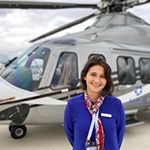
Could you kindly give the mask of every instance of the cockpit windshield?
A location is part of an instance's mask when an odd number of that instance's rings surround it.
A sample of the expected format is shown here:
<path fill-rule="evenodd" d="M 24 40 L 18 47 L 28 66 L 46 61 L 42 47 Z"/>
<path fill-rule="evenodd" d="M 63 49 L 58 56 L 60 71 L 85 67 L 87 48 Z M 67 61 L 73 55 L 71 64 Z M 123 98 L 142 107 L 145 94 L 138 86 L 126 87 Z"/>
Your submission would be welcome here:
<path fill-rule="evenodd" d="M 38 89 L 39 85 L 41 80 L 47 63 L 50 53 L 50 49 L 49 49 L 45 47 L 32 47 L 20 57 L 13 61 L 1 74 L 2 77 L 9 82 L 18 87 L 21 88 L 31 91 Z"/>

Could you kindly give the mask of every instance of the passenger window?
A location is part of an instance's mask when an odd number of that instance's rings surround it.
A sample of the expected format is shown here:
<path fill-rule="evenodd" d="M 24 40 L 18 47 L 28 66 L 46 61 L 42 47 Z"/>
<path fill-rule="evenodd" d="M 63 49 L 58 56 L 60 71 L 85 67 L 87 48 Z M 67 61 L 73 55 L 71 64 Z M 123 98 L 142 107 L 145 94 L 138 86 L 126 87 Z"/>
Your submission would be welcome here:
<path fill-rule="evenodd" d="M 119 56 L 117 60 L 118 74 L 119 79 L 119 83 L 124 85 L 127 84 L 134 84 L 136 81 L 136 76 L 135 67 L 135 63 L 133 59 L 134 58 L 129 57 Z"/>
<path fill-rule="evenodd" d="M 77 59 L 77 55 L 75 53 L 71 53 L 65 52 L 61 54 L 58 61 L 55 71 L 51 84 L 51 87 L 52 89 L 67 88 L 75 87 L 78 83 L 78 74 Z"/>
<path fill-rule="evenodd" d="M 140 70 L 141 76 L 141 81 L 144 83 L 150 83 L 150 58 L 141 58 L 139 61 Z"/>

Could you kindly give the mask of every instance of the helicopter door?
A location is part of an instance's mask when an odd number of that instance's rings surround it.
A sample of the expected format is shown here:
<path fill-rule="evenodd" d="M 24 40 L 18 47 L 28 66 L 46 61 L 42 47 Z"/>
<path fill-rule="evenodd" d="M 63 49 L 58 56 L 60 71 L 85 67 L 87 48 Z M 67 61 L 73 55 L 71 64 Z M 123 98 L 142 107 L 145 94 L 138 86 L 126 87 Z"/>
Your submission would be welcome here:
<path fill-rule="evenodd" d="M 51 88 L 55 90 L 55 89 L 66 88 L 70 88 L 76 86 L 78 82 L 78 70 L 77 59 L 77 55 L 74 53 L 68 52 L 65 52 L 61 53 L 61 54 L 58 60 L 58 61 L 54 74 L 51 84 Z"/>
<path fill-rule="evenodd" d="M 49 57 L 50 51 L 51 50 L 45 47 L 40 47 L 38 48 L 30 54 L 30 55 L 25 65 L 25 66 L 31 70 L 33 82 L 32 85 L 32 90 L 34 90 L 38 89 L 40 82 L 43 76 L 43 74 L 45 70 L 47 62 Z"/>

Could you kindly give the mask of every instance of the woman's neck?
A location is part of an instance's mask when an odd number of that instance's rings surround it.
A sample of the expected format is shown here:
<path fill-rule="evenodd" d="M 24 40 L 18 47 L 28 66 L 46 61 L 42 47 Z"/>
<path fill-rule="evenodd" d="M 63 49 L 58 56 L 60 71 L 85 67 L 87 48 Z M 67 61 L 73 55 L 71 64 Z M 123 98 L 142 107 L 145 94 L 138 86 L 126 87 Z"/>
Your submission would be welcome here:
<path fill-rule="evenodd" d="M 95 103 L 100 96 L 100 93 L 93 93 L 86 91 L 88 95 L 92 101 L 93 102 Z"/>

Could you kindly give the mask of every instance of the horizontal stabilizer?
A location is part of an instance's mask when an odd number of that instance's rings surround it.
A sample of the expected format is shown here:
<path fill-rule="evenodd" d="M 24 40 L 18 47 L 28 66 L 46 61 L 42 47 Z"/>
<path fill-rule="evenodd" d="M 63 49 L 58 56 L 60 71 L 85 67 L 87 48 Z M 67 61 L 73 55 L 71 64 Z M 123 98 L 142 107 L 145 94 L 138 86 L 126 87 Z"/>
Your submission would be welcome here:
<path fill-rule="evenodd" d="M 133 115 L 138 113 L 138 109 L 132 109 L 130 110 L 125 110 L 125 114 L 128 115 Z"/>
<path fill-rule="evenodd" d="M 134 118 L 127 120 L 126 121 L 126 127 L 130 127 L 143 124 L 144 122 L 139 120 L 133 119 Z"/>

